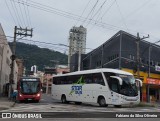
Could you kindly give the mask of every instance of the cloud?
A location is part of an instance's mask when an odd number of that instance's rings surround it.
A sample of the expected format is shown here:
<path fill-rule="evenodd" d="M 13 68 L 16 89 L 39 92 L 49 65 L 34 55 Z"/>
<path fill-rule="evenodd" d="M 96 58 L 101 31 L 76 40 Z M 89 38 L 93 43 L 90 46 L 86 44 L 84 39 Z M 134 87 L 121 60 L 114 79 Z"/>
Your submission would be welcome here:
<path fill-rule="evenodd" d="M 124 0 L 116 0 L 119 7 L 119 10 L 115 3 L 106 13 L 104 17 L 101 17 L 104 13 L 109 7 L 114 0 L 107 0 L 103 8 L 98 12 L 97 16 L 95 16 L 94 20 L 99 20 L 99 22 L 104 22 L 106 26 L 98 27 L 96 22 L 91 22 L 87 27 L 87 43 L 86 47 L 89 48 L 93 48 L 93 49 L 97 47 L 103 43 L 111 37 L 117 32 L 121 29 L 136 35 L 136 32 L 140 32 L 140 37 L 146 34 L 155 35 L 157 39 L 160 38 L 159 30 L 160 20 L 159 13 L 159 9 L 160 1 L 154 0 L 147 2 L 149 0 L 140 0 L 142 1 L 136 0 L 132 1 Z M 75 14 L 80 16 L 84 10 L 89 0 L 44 0 L 29 0 L 27 1 L 40 6 L 44 5 L 38 9 L 28 6 L 30 16 L 26 17 L 30 17 L 31 23 L 34 30 L 33 35 L 35 36 L 31 39 L 44 42 L 59 43 L 68 44 L 69 30 L 77 23 L 77 27 L 84 22 L 77 22 L 76 20 L 70 19 L 66 17 L 58 15 L 54 13 L 47 12 L 43 10 L 42 11 L 43 7 L 54 10 L 59 10 L 63 11 L 63 13 L 67 12 Z M 0 21 L 5 31 L 6 35 L 13 35 L 13 32 L 15 24 L 13 20 L 13 16 L 17 23 L 18 23 L 16 18 L 14 9 L 12 5 L 16 4 L 17 8 L 19 12 L 19 16 L 21 16 L 19 19 L 23 20 L 21 15 L 20 15 L 20 11 L 19 4 L 12 1 L 7 1 L 9 9 L 12 10 L 12 17 L 6 5 L 5 0 L 1 0 L 0 5 L 1 9 L 0 14 Z M 82 17 L 85 18 L 92 9 L 96 1 L 97 0 L 92 0 L 86 9 Z M 95 9 L 90 16 L 89 19 L 93 19 L 90 17 L 93 16 L 99 9 L 105 0 L 99 0 L 99 1 Z M 24 6 L 20 5 L 24 14 L 25 16 Z M 129 32 L 124 24 L 126 24 L 130 31 Z M 151 41 L 156 41 L 155 38 L 151 38 Z M 84 24 L 85 27 L 88 24 Z M 112 27 L 109 25 L 113 25 Z M 60 49 L 57 51 L 61 51 Z"/>

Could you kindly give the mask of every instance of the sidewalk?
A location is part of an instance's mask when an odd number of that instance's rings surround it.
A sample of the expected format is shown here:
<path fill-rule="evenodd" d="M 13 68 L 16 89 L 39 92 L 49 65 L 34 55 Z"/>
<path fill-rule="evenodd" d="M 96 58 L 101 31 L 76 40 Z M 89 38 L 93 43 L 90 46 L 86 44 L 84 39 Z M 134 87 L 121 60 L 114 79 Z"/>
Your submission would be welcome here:
<path fill-rule="evenodd" d="M 3 110 L 8 109 L 14 106 L 15 102 L 14 102 L 10 100 L 6 97 L 0 97 L 0 111 Z"/>
<path fill-rule="evenodd" d="M 136 106 L 139 107 L 160 107 L 160 102 L 149 102 L 151 103 L 145 102 L 141 102 Z"/>

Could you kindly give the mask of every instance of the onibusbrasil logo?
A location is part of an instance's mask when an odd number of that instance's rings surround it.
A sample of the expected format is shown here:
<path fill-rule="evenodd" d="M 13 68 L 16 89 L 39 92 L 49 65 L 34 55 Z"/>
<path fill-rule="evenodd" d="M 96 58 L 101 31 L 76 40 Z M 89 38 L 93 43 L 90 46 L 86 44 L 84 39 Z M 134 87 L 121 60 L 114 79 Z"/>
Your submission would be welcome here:
<path fill-rule="evenodd" d="M 70 95 L 74 93 L 75 94 L 81 95 L 82 93 L 82 87 L 85 83 L 83 79 L 83 76 L 81 76 L 76 83 L 73 83 L 73 87 L 72 85 L 71 90 L 69 94 Z"/>

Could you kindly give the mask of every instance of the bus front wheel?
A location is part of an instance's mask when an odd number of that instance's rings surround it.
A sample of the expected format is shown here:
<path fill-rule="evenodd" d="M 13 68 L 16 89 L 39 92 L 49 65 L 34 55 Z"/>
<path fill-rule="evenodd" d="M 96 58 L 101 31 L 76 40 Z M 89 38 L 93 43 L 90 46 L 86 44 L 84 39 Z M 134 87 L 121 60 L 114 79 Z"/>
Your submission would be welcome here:
<path fill-rule="evenodd" d="M 62 95 L 61 99 L 62 103 L 67 103 L 66 96 L 64 95 Z"/>
<path fill-rule="evenodd" d="M 107 105 L 104 97 L 100 97 L 98 100 L 98 102 L 99 106 L 103 107 L 107 107 L 109 105 Z"/>

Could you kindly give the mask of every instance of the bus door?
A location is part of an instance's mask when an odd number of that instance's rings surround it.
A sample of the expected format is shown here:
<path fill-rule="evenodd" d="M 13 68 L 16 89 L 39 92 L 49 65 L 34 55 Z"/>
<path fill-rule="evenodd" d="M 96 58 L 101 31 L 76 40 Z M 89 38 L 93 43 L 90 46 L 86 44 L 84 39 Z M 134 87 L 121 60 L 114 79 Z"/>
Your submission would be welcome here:
<path fill-rule="evenodd" d="M 116 104 L 115 105 L 121 103 L 120 102 L 119 94 L 120 86 L 121 84 L 122 86 L 122 79 L 119 77 L 114 76 L 110 76 L 110 78 L 106 81 L 108 81 L 109 89 L 110 87 L 110 92 L 111 104 L 114 104 L 112 105 Z"/>
<path fill-rule="evenodd" d="M 93 86 L 92 93 L 92 102 L 94 99 L 94 102 L 97 102 L 97 97 L 101 95 L 105 97 L 106 97 L 107 94 L 108 96 L 107 92 L 108 94 L 107 90 L 107 86 L 106 88 L 104 80 L 102 74 L 103 73 L 96 73 L 92 75 L 92 86 L 93 84 L 92 88 Z"/>

